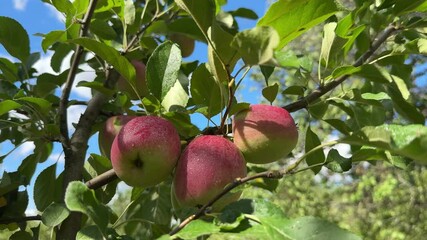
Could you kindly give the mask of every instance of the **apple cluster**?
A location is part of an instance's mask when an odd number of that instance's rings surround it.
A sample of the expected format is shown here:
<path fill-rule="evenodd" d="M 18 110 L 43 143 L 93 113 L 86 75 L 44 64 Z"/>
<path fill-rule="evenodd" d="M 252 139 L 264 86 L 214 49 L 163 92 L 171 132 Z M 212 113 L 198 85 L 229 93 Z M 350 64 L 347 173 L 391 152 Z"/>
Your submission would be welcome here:
<path fill-rule="evenodd" d="M 279 160 L 291 152 L 297 143 L 298 135 L 297 129 L 293 119 L 287 111 L 279 107 L 257 104 L 237 113 L 234 117 L 233 125 L 234 143 L 225 137 L 217 135 L 205 135 L 199 136 L 192 140 L 181 153 L 181 142 L 179 134 L 173 125 L 166 119 L 155 116 L 116 116 L 109 118 L 99 135 L 99 145 L 102 154 L 111 159 L 112 165 L 118 177 L 130 186 L 147 187 L 153 186 L 165 180 L 174 172 L 174 177 L 172 185 L 172 201 L 175 207 L 196 206 L 205 204 L 224 189 L 224 187 L 237 178 L 244 178 L 247 173 L 246 163 L 264 164 Z M 227 194 L 212 206 L 213 210 L 219 210 L 229 203 L 237 200 L 242 192 L 233 192 Z"/>

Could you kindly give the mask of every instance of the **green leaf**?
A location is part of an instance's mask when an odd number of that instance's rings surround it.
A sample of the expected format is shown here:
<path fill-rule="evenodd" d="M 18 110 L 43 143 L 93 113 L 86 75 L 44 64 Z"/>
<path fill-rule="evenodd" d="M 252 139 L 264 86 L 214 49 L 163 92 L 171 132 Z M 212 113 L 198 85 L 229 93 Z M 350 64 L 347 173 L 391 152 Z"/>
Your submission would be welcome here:
<path fill-rule="evenodd" d="M 240 17 L 244 18 L 251 19 L 255 20 L 258 19 L 258 15 L 252 10 L 247 8 L 238 8 L 238 9 L 233 11 L 229 11 L 229 13 L 235 17 Z"/>
<path fill-rule="evenodd" d="M 261 72 L 263 75 L 267 86 L 269 85 L 268 82 L 268 80 L 274 71 L 274 67 L 270 66 L 261 65 L 260 68 Z"/>
<path fill-rule="evenodd" d="M 182 58 L 179 47 L 175 44 L 169 41 L 167 41 L 157 47 L 152 54 L 147 63 L 147 67 L 146 76 L 147 84 L 152 95 L 154 95 L 158 100 L 163 100 L 166 95 L 169 91 L 174 85 L 177 80 Z"/>
<path fill-rule="evenodd" d="M 78 240 L 90 240 L 101 239 L 105 239 L 105 238 L 97 226 L 91 225 L 92 226 L 87 226 L 83 228 L 77 233 L 76 238 Z"/>
<path fill-rule="evenodd" d="M 199 28 L 205 35 L 206 38 L 206 35 L 207 31 L 212 24 L 215 14 L 215 3 L 212 1 L 187 0 L 186 0 L 175 0 L 175 2 L 179 7 L 183 9 L 188 13 L 189 13 L 196 23 Z"/>
<path fill-rule="evenodd" d="M 324 35 L 322 41 L 322 45 L 320 54 L 320 58 L 321 62 L 323 60 L 325 64 L 326 69 L 327 68 L 329 61 L 329 57 L 331 52 L 335 37 L 336 37 L 335 30 L 337 23 L 335 22 L 331 22 L 326 24 L 325 24 L 323 29 Z"/>
<path fill-rule="evenodd" d="M 30 51 L 29 38 L 27 33 L 20 23 L 13 19 L 8 17 L 0 16 L 0 43 L 6 50 L 9 54 L 17 58 L 23 62 L 25 62 L 29 55 L 30 55 Z"/>
<path fill-rule="evenodd" d="M 276 29 L 280 38 L 278 49 L 282 48 L 288 43 L 314 26 L 324 21 L 337 12 L 338 12 L 338 8 L 334 0 L 302 0 L 298 1 L 280 0 L 271 5 L 266 14 L 257 23 L 258 26 L 270 26 Z"/>
<path fill-rule="evenodd" d="M 58 225 L 68 217 L 70 213 L 68 209 L 66 208 L 64 204 L 54 203 L 53 203 L 47 207 L 44 211 L 42 215 L 42 223 L 49 227 L 54 227 Z"/>
<path fill-rule="evenodd" d="M 225 99 L 222 100 L 221 90 L 220 87 L 224 88 L 224 86 L 217 83 L 207 68 L 206 64 L 201 64 L 193 73 L 191 80 L 190 89 L 193 102 L 197 105 L 208 107 L 208 108 L 204 113 L 205 116 L 210 117 L 214 116 L 220 112 L 224 108 L 225 104 Z"/>
<path fill-rule="evenodd" d="M 327 164 L 326 167 L 332 171 L 338 173 L 342 173 L 347 171 L 351 169 L 352 165 L 352 161 L 350 158 L 346 158 L 340 155 L 338 151 L 335 149 L 331 149 L 328 153 L 327 159 L 326 160 Z"/>
<path fill-rule="evenodd" d="M 135 86 L 136 76 L 135 69 L 133 66 L 125 57 L 121 56 L 117 50 L 101 42 L 92 39 L 86 38 L 79 38 L 75 39 L 69 40 L 70 42 L 78 44 L 93 52 L 98 56 L 114 67 L 124 78 L 130 82 L 132 86 Z"/>
<path fill-rule="evenodd" d="M 62 30 L 58 30 L 56 31 L 52 31 L 45 35 L 42 41 L 42 48 L 45 53 L 47 53 L 46 52 L 50 46 L 57 42 L 65 42 L 67 39 L 66 32 Z"/>
<path fill-rule="evenodd" d="M 261 221 L 264 226 L 267 222 L 272 230 L 277 232 L 280 236 L 282 231 L 284 233 L 291 239 L 305 239 L 328 240 L 360 240 L 362 239 L 358 236 L 345 230 L 340 228 L 336 225 L 325 220 L 319 218 L 307 216 L 308 217 L 302 217 L 288 221 Z"/>
<path fill-rule="evenodd" d="M 9 112 L 10 111 L 21 107 L 22 105 L 12 100 L 5 100 L 0 102 L 0 116 L 4 114 Z"/>
<path fill-rule="evenodd" d="M 402 95 L 395 87 L 388 85 L 386 89 L 393 102 L 394 109 L 403 117 L 408 120 L 412 123 L 419 124 L 424 124 L 425 120 L 425 118 L 422 113 L 420 113 L 418 109 L 416 107 L 405 100 Z"/>
<path fill-rule="evenodd" d="M 3 76 L 5 79 L 6 80 L 12 82 L 14 82 L 19 79 L 18 74 L 18 69 L 16 65 L 9 60 L 5 58 L 0 58 L 0 71 L 1 71 Z M 4 86 L 2 86 L 2 83 L 7 81 L 2 81 L 0 83 L 0 95 L 4 93 Z"/>
<path fill-rule="evenodd" d="M 360 71 L 361 71 L 361 67 L 347 66 L 341 66 L 337 68 L 332 72 L 332 78 L 335 79 L 342 76 L 349 75 L 356 73 Z"/>
<path fill-rule="evenodd" d="M 427 164 L 427 127 L 422 125 L 416 125 L 416 124 L 404 126 L 390 124 L 392 125 L 371 126 L 363 127 L 360 131 L 356 132 L 350 136 L 342 138 L 340 142 L 363 146 L 365 145 L 389 151 L 412 159 L 424 164 Z"/>
<path fill-rule="evenodd" d="M 52 4 L 58 11 L 67 14 L 65 15 L 72 14 L 75 10 L 75 9 L 72 3 L 68 0 L 51 0 Z"/>
<path fill-rule="evenodd" d="M 25 102 L 38 106 L 41 111 L 45 113 L 49 112 L 50 108 L 51 110 L 52 103 L 43 98 L 31 97 L 20 97 L 22 98 L 18 98 L 17 100 Z"/>
<path fill-rule="evenodd" d="M 262 95 L 272 104 L 273 102 L 276 98 L 278 93 L 279 87 L 280 86 L 276 83 L 273 83 L 275 84 L 265 87 L 262 91 Z"/>
<path fill-rule="evenodd" d="M 306 153 L 318 146 L 322 144 L 321 143 L 317 135 L 312 131 L 310 127 L 309 126 L 306 132 L 305 145 L 305 151 Z M 309 155 L 306 158 L 306 162 L 308 166 L 313 166 L 311 165 L 319 164 L 325 162 L 325 156 L 322 148 L 313 152 Z M 321 166 L 317 166 L 310 169 L 313 171 L 316 174 L 321 170 Z"/>
<path fill-rule="evenodd" d="M 193 221 L 192 221 L 182 230 L 175 235 L 176 236 L 183 239 L 194 239 L 200 236 L 207 235 L 219 232 L 220 231 L 220 227 L 215 225 L 215 224 L 203 221 L 203 220 L 198 219 Z"/>
<path fill-rule="evenodd" d="M 95 9 L 95 13 L 108 11 L 112 9 L 113 8 L 117 7 L 121 7 L 122 0 L 98 0 L 98 2 Z"/>
<path fill-rule="evenodd" d="M 37 178 L 35 182 L 34 189 L 34 201 L 36 206 L 39 211 L 44 211 L 55 199 L 55 190 L 56 186 L 61 183 L 56 182 L 56 164 L 53 164 L 42 171 Z"/>
<path fill-rule="evenodd" d="M 18 231 L 14 233 L 10 236 L 9 240 L 33 240 L 33 238 L 31 234 L 30 233 L 23 230 L 19 231 Z"/>
<path fill-rule="evenodd" d="M 168 111 L 172 111 L 175 109 L 173 108 L 182 107 L 184 108 L 187 104 L 189 99 L 189 97 L 187 93 L 181 84 L 179 80 L 176 80 L 175 84 L 173 85 L 167 93 L 162 101 L 162 106 Z"/>
<path fill-rule="evenodd" d="M 291 86 L 287 88 L 282 92 L 282 94 L 289 95 L 294 95 L 303 96 L 305 91 L 305 87 L 301 86 Z"/>
<path fill-rule="evenodd" d="M 79 181 L 74 181 L 69 184 L 66 191 L 65 198 L 65 202 L 68 208 L 72 211 L 76 211 L 81 212 L 89 216 L 98 227 L 102 233 L 105 233 L 109 220 L 109 213 L 108 208 L 104 205 L 100 204 L 98 200 L 95 196 L 94 191 L 90 189 L 83 183 Z"/>
<path fill-rule="evenodd" d="M 131 25 L 134 23 L 135 19 L 135 6 L 133 0 L 124 0 L 124 9 L 123 7 L 124 15 L 124 21 L 126 25 Z"/>
<path fill-rule="evenodd" d="M 31 154 L 24 159 L 21 164 L 18 168 L 18 172 L 25 176 L 25 180 L 24 185 L 26 185 L 30 184 L 30 182 L 34 173 L 38 162 L 35 156 L 35 154 Z"/>
<path fill-rule="evenodd" d="M 279 42 L 279 36 L 274 28 L 267 26 L 259 26 L 254 28 L 237 33 L 230 45 L 239 52 L 246 64 L 251 65 L 257 65 L 265 63 L 273 58 L 274 53 L 274 49 L 278 46 Z"/>
<path fill-rule="evenodd" d="M 112 26 L 109 25 L 107 21 L 101 20 L 96 19 L 92 21 L 89 27 L 91 32 L 100 37 L 107 40 L 112 40 L 116 39 L 117 35 L 117 34 Z"/>
<path fill-rule="evenodd" d="M 426 11 L 427 9 L 427 2 L 424 1 L 426 0 L 414 0 L 410 1 L 402 0 L 396 0 L 396 3 L 393 9 L 395 13 L 395 14 L 400 15 L 413 11 Z"/>
<path fill-rule="evenodd" d="M 389 100 L 391 99 L 389 95 L 387 93 L 383 92 L 378 92 L 380 93 L 364 93 L 360 96 L 362 96 L 362 98 L 369 100 L 378 100 L 376 101 L 385 100 Z"/>

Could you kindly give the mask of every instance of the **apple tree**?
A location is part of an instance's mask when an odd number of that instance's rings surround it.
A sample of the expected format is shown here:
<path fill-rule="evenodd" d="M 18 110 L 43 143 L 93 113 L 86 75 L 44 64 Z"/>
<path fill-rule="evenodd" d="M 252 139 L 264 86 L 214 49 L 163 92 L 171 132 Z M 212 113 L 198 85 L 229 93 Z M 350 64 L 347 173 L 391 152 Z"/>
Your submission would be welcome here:
<path fill-rule="evenodd" d="M 278 0 L 271 4 L 262 17 L 247 7 L 224 11 L 227 0 L 146 0 L 41 0 L 51 5 L 66 18 L 62 29 L 41 34 L 43 51 L 53 52 L 51 66 L 55 73 L 38 72 L 34 67 L 41 53 L 30 51 L 28 32 L 14 19 L 0 15 L 0 43 L 15 61 L 0 57 L 0 142 L 11 142 L 16 148 L 26 142 L 34 142 L 34 152 L 22 160 L 16 172 L 3 172 L 0 183 L 0 228 L 6 230 L 11 239 L 131 239 L 294 239 L 362 239 L 357 235 L 323 219 L 310 216 L 291 218 L 277 205 L 262 198 L 249 197 L 244 193 L 258 187 L 276 194 L 279 181 L 287 181 L 289 176 L 305 172 L 317 174 L 323 169 L 342 174 L 365 162 L 387 162 L 399 168 L 408 164 L 427 164 L 427 129 L 417 88 L 414 73 L 427 59 L 427 0 L 336 1 L 332 0 Z M 238 95 L 246 81 L 250 81 L 248 73 L 263 79 L 263 88 L 258 90 L 267 101 L 251 105 L 239 99 Z M 35 169 L 51 155 L 55 143 L 61 145 L 65 160 L 64 168 L 57 176 L 55 163 L 39 173 Z M 132 187 L 128 206 L 115 210 L 109 203 L 121 193 L 117 186 L 122 180 Z M 195 48 L 195 40 L 206 47 L 205 60 L 185 61 Z M 72 98 L 70 93 L 75 87 L 91 89 L 92 97 L 88 102 Z M 70 108 L 77 105 L 86 106 L 77 123 L 69 128 Z M 75 84 L 76 75 L 88 68 L 96 74 L 95 78 Z M 312 45 L 305 44 L 304 35 L 321 28 L 319 41 Z M 88 140 L 98 134 L 101 155 L 89 151 Z M 256 20 L 256 27 L 242 30 L 238 24 L 241 18 Z M 345 157 L 333 147 L 338 144 L 348 144 L 351 150 Z M 25 215 L 29 201 L 34 201 L 38 215 Z M 336 138 L 332 141 L 319 133 L 320 125 Z M 205 124 L 200 128 L 195 116 L 203 116 Z M 34 197 L 30 200 L 27 190 L 34 187 Z M 72 56 L 68 68 L 65 59 L 68 54 Z M 0 156 L 0 162 L 9 156 L 9 152 Z"/>

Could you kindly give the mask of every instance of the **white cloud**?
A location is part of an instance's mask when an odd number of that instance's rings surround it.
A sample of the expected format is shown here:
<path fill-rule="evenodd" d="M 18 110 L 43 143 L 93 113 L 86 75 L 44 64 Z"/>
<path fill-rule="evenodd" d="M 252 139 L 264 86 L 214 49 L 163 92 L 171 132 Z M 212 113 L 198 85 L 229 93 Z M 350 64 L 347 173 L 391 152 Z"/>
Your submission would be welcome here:
<path fill-rule="evenodd" d="M 49 10 L 50 13 L 52 17 L 56 18 L 59 22 L 65 22 L 65 15 L 64 17 L 63 13 L 59 12 L 55 7 L 50 4 L 45 3 L 45 5 Z"/>
<path fill-rule="evenodd" d="M 20 11 L 24 11 L 27 5 L 28 1 L 29 0 L 13 0 L 14 7 L 15 9 Z"/>
<path fill-rule="evenodd" d="M 78 106 L 71 106 L 67 109 L 68 119 L 68 128 L 70 133 L 74 132 L 75 128 L 74 129 L 73 123 L 77 123 L 79 121 L 80 117 L 84 112 L 86 108 L 86 106 L 82 106 L 80 105 Z"/>
<path fill-rule="evenodd" d="M 53 53 L 52 52 L 48 52 L 48 54 L 41 56 L 41 57 L 33 66 L 34 69 L 36 69 L 39 75 L 44 73 L 48 73 L 55 74 L 55 73 L 51 67 L 51 64 L 50 64 Z"/>
<path fill-rule="evenodd" d="M 15 150 L 17 155 L 22 156 L 26 156 L 30 154 L 35 148 L 34 142 L 30 141 L 24 143 Z"/>
<path fill-rule="evenodd" d="M 64 163 L 65 161 L 64 155 L 65 156 L 63 152 L 54 152 L 56 153 L 52 153 L 47 160 L 50 164 L 48 165 L 55 163 Z"/>

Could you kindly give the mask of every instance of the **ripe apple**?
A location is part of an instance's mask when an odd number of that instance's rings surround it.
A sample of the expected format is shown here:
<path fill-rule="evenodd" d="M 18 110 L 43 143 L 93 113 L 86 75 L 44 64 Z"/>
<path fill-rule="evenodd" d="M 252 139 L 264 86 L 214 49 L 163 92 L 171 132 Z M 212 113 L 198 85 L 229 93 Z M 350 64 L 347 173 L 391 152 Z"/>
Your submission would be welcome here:
<path fill-rule="evenodd" d="M 120 115 L 119 116 L 115 116 L 108 118 L 104 125 L 104 126 L 99 132 L 98 140 L 100 151 L 102 155 L 107 157 L 110 158 L 110 153 L 112 144 L 114 139 L 124 125 L 136 116 Z"/>
<path fill-rule="evenodd" d="M 144 116 L 140 117 L 136 117 L 123 126 L 119 133 L 114 140 L 111 149 L 111 157 L 112 165 L 118 177 L 124 181 L 128 185 L 133 186 L 146 187 L 153 186 L 163 181 L 172 173 L 180 154 L 180 138 L 177 131 L 171 123 L 162 118 L 154 116 Z"/>
<path fill-rule="evenodd" d="M 178 162 L 175 172 L 172 189 L 172 194 L 176 201 L 175 205 L 191 207 L 205 204 L 224 189 L 225 186 L 233 182 L 234 178 L 245 177 L 247 172 L 244 159 L 242 155 L 235 145 L 227 139 L 221 136 L 206 135 L 195 138 L 184 150 Z M 219 200 L 212 206 L 214 211 L 219 211 L 229 203 L 238 200 L 242 192 L 229 193 Z"/>
<path fill-rule="evenodd" d="M 260 104 L 255 105 L 251 105 L 250 108 L 239 112 L 234 116 L 233 125 L 234 142 L 243 154 L 247 162 L 260 164 L 274 162 L 289 154 L 296 146 L 298 139 L 298 131 L 292 116 L 284 109 L 279 107 Z"/>
<path fill-rule="evenodd" d="M 170 40 L 176 43 L 180 46 L 181 52 L 182 57 L 186 57 L 190 56 L 193 52 L 195 47 L 195 40 L 188 37 L 182 34 L 174 34 L 170 35 Z"/>
<path fill-rule="evenodd" d="M 145 64 L 141 62 L 136 60 L 132 60 L 131 62 L 134 67 L 135 67 L 136 75 L 136 89 L 141 98 L 146 97 L 149 93 L 148 88 L 147 86 L 145 72 L 146 74 L 146 68 Z M 117 83 L 117 87 L 120 91 L 125 92 L 127 92 L 129 97 L 133 100 L 139 100 L 138 96 L 135 92 L 135 91 L 124 77 L 120 76 Z"/>

